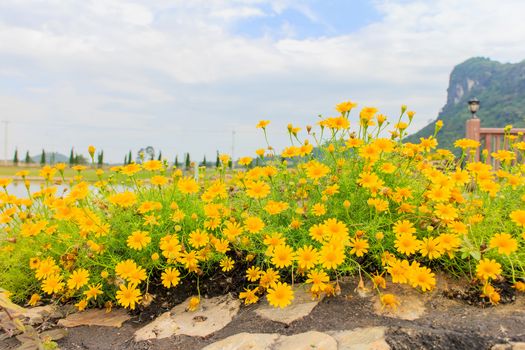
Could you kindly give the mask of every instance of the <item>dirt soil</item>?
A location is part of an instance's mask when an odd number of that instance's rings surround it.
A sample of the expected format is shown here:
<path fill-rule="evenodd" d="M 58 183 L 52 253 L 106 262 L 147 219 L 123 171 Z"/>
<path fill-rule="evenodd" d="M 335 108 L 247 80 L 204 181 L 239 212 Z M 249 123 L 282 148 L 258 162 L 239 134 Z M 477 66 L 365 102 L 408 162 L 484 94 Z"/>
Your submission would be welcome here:
<path fill-rule="evenodd" d="M 321 331 L 348 330 L 360 327 L 382 326 L 387 327 L 386 340 L 392 349 L 489 349 L 496 344 L 514 342 L 525 342 L 525 295 L 516 296 L 511 289 L 501 286 L 505 293 L 505 303 L 494 307 L 479 299 L 469 286 L 462 286 L 457 283 L 442 285 L 430 294 L 420 295 L 425 301 L 426 313 L 418 319 L 411 321 L 378 315 L 373 311 L 377 296 L 360 297 L 355 291 L 355 280 L 342 284 L 342 292 L 340 296 L 323 299 L 309 315 L 289 325 L 263 319 L 255 313 L 256 305 L 241 308 L 240 312 L 226 327 L 207 338 L 180 336 L 157 340 L 138 342 L 133 341 L 134 332 L 163 312 L 167 311 L 175 304 L 184 300 L 193 290 L 195 286 L 187 286 L 178 290 L 178 293 L 159 295 L 153 304 L 147 308 L 135 313 L 130 321 L 126 322 L 121 328 L 86 326 L 71 328 L 66 337 L 58 341 L 60 349 L 83 349 L 87 350 L 104 349 L 167 349 L 196 350 L 216 341 L 241 332 L 260 333 L 275 333 L 290 335 L 313 330 Z M 218 290 L 211 280 L 201 285 L 203 294 L 216 295 Z M 15 349 L 18 344 L 15 339 L 0 342 L 0 349 Z M 225 284 L 220 290 L 234 294 L 237 290 L 231 290 Z M 400 290 L 396 291 L 394 286 L 394 291 L 401 298 Z M 216 280 L 224 284 L 224 277 Z"/>

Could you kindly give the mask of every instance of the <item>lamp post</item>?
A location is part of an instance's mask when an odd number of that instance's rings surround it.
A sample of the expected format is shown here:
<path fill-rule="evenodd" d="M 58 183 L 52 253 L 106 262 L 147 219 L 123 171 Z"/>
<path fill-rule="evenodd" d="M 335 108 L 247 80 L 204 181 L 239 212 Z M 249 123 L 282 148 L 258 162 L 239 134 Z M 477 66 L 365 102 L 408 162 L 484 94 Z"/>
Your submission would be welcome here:
<path fill-rule="evenodd" d="M 479 110 L 480 102 L 477 98 L 473 98 L 468 101 L 469 112 L 470 110 L 472 117 L 466 121 L 466 138 L 480 142 L 480 130 L 481 132 L 480 120 L 475 113 Z M 477 161 L 479 160 L 479 151 L 477 148 L 474 156 L 474 160 Z"/>
<path fill-rule="evenodd" d="M 473 98 L 468 101 L 469 112 L 470 111 L 472 115 L 471 119 L 478 119 L 477 115 L 476 114 L 479 109 L 480 105 L 480 101 L 476 98 Z"/>

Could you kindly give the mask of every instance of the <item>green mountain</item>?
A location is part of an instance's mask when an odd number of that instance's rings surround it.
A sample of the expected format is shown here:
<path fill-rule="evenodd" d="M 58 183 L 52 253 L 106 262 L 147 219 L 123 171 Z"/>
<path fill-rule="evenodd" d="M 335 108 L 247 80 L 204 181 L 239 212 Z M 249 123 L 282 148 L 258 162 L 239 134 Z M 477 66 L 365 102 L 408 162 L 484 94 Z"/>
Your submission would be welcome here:
<path fill-rule="evenodd" d="M 450 82 L 447 91 L 447 102 L 440 112 L 438 118 L 444 122 L 444 126 L 438 135 L 438 141 L 441 148 L 453 149 L 454 140 L 465 137 L 465 122 L 472 116 L 468 110 L 468 100 L 476 96 L 481 102 L 480 109 L 477 114 L 481 121 L 481 127 L 495 127 L 502 128 L 510 123 L 515 127 L 525 127 L 525 60 L 517 64 L 502 63 L 485 58 L 478 57 L 469 59 L 455 67 L 450 76 Z M 406 142 L 418 142 L 420 137 L 427 137 L 433 134 L 436 120 L 414 134 L 407 137 Z"/>
<path fill-rule="evenodd" d="M 46 163 L 67 163 L 69 162 L 69 157 L 57 152 L 51 153 L 52 152 L 48 153 L 46 151 Z M 37 155 L 31 157 L 33 163 L 40 163 L 41 158 L 41 154 Z"/>

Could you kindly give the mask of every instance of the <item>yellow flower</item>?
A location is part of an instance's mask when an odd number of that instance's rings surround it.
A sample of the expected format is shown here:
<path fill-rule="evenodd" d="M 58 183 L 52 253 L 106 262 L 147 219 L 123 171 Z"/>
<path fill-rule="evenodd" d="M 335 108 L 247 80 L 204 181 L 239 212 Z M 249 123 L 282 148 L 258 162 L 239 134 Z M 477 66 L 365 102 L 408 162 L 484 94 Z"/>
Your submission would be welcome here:
<path fill-rule="evenodd" d="M 265 129 L 268 124 L 269 126 L 270 122 L 269 120 L 260 120 L 258 124 L 257 123 L 256 128 L 260 128 Z"/>
<path fill-rule="evenodd" d="M 150 237 L 148 232 L 144 231 L 134 231 L 129 237 L 128 235 L 127 244 L 129 248 L 137 250 L 141 250 L 147 246 L 151 241 L 151 237 Z"/>
<path fill-rule="evenodd" d="M 406 255 L 409 256 L 415 253 L 417 250 L 419 246 L 419 242 L 415 236 L 411 234 L 407 233 L 404 233 L 397 236 L 395 242 L 395 246 L 398 252 Z"/>
<path fill-rule="evenodd" d="M 358 257 L 360 257 L 364 255 L 364 254 L 368 252 L 369 244 L 367 240 L 359 238 L 355 238 L 350 240 L 349 246 L 352 247 L 351 252 L 349 253 L 354 254 Z"/>
<path fill-rule="evenodd" d="M 133 192 L 127 191 L 119 193 L 110 196 L 108 199 L 112 204 L 125 208 L 133 206 L 136 202 L 136 196 Z"/>
<path fill-rule="evenodd" d="M 163 166 L 162 161 L 156 160 L 151 160 L 144 162 L 143 165 L 142 165 L 145 170 L 151 171 L 155 171 L 163 169 Z"/>
<path fill-rule="evenodd" d="M 137 269 L 137 265 L 136 264 L 133 260 L 129 259 L 118 263 L 115 267 L 115 271 L 116 275 L 124 279 L 128 279 L 130 277 L 131 273 Z"/>
<path fill-rule="evenodd" d="M 251 289 L 244 289 L 245 291 L 240 293 L 239 296 L 240 299 L 244 299 L 245 306 L 246 305 L 248 305 L 253 304 L 257 302 L 259 298 L 258 297 L 256 294 L 258 291 L 258 287 L 255 288 L 250 290 Z"/>
<path fill-rule="evenodd" d="M 273 285 L 278 281 L 280 277 L 278 273 L 274 270 L 270 268 L 263 272 L 262 271 L 260 278 L 259 283 L 261 287 L 266 288 Z"/>
<path fill-rule="evenodd" d="M 79 312 L 85 310 L 86 306 L 87 308 L 88 303 L 86 299 L 83 299 L 81 300 L 75 304 Z"/>
<path fill-rule="evenodd" d="M 429 268 L 425 267 L 421 267 L 417 264 L 413 264 L 410 268 L 409 273 L 409 280 L 413 287 L 420 287 L 423 292 L 434 288 L 436 283 L 435 274 L 431 272 Z"/>
<path fill-rule="evenodd" d="M 380 300 L 383 307 L 384 308 L 397 309 L 397 308 L 400 304 L 400 303 L 394 294 L 384 294 L 382 296 L 381 294 Z"/>
<path fill-rule="evenodd" d="M 291 247 L 284 244 L 275 247 L 272 254 L 272 258 L 271 260 L 274 265 L 279 268 L 281 268 L 286 267 L 291 265 L 294 257 L 294 253 L 292 248 Z"/>
<path fill-rule="evenodd" d="M 58 275 L 53 275 L 49 276 L 43 281 L 42 286 L 42 290 L 46 293 L 51 295 L 52 294 L 60 292 L 64 287 L 64 282 L 62 282 L 62 276 Z"/>
<path fill-rule="evenodd" d="M 177 186 L 180 192 L 184 194 L 193 194 L 198 192 L 199 191 L 199 187 L 195 180 L 193 178 L 189 177 L 185 177 L 178 180 Z"/>
<path fill-rule="evenodd" d="M 244 222 L 246 231 L 250 232 L 251 233 L 257 233 L 261 231 L 265 226 L 264 222 L 258 217 L 247 217 Z"/>
<path fill-rule="evenodd" d="M 388 263 L 387 271 L 391 276 L 393 283 L 408 283 L 408 277 L 410 265 L 407 260 L 400 260 L 394 259 Z"/>
<path fill-rule="evenodd" d="M 118 303 L 122 306 L 134 310 L 136 303 L 140 302 L 142 298 L 140 290 L 136 288 L 135 284 L 130 283 L 127 286 L 123 284 L 120 285 L 120 289 L 116 294 L 116 298 Z"/>
<path fill-rule="evenodd" d="M 326 208 L 324 204 L 320 203 L 315 203 L 317 204 L 314 204 L 311 211 L 316 216 L 321 216 L 325 214 L 326 212 Z"/>
<path fill-rule="evenodd" d="M 491 278 L 493 279 L 497 278 L 497 275 L 501 274 L 502 270 L 501 269 L 501 264 L 500 264 L 493 259 L 489 259 L 485 258 L 479 262 L 477 268 L 476 267 L 477 276 L 483 280 L 487 280 Z"/>
<path fill-rule="evenodd" d="M 192 297 L 189 302 L 188 309 L 189 311 L 193 311 L 197 310 L 197 309 L 200 304 L 200 298 L 198 297 Z"/>
<path fill-rule="evenodd" d="M 40 295 L 35 293 L 36 294 L 33 294 L 28 302 L 28 305 L 32 306 L 36 306 L 37 304 L 41 299 Z"/>
<path fill-rule="evenodd" d="M 525 227 L 525 210 L 514 210 L 516 211 L 512 211 L 510 215 L 511 220 L 517 225 L 521 227 Z"/>
<path fill-rule="evenodd" d="M 52 258 L 48 258 L 41 261 L 40 262 L 35 272 L 35 277 L 39 280 L 41 280 L 50 276 L 53 275 L 57 274 L 59 272 L 59 268 L 56 264 L 54 260 Z"/>
<path fill-rule="evenodd" d="M 324 268 L 329 269 L 336 269 L 339 265 L 343 263 L 345 259 L 344 246 L 340 245 L 337 245 L 333 243 L 329 243 L 324 245 L 321 249 L 319 253 L 319 261 Z"/>
<path fill-rule="evenodd" d="M 314 270 L 310 272 L 309 272 L 307 276 L 309 278 L 304 282 L 308 283 L 312 283 L 311 289 L 310 290 L 314 293 L 323 292 L 326 286 L 326 283 L 330 282 L 329 281 L 329 276 L 322 270 Z"/>
<path fill-rule="evenodd" d="M 234 260 L 229 257 L 225 257 L 220 261 L 219 265 L 220 265 L 223 272 L 227 272 L 233 269 L 234 265 Z"/>
<path fill-rule="evenodd" d="M 417 231 L 416 230 L 411 222 L 407 220 L 399 220 L 394 224 L 393 228 L 393 232 L 398 236 L 405 234 L 413 234 Z"/>
<path fill-rule="evenodd" d="M 168 178 L 164 176 L 162 176 L 156 175 L 151 178 L 150 181 L 152 185 L 161 186 L 165 185 L 168 181 Z"/>
<path fill-rule="evenodd" d="M 260 279 L 261 273 L 262 273 L 260 268 L 252 266 L 246 272 L 246 276 L 249 282 L 255 282 Z"/>
<path fill-rule="evenodd" d="M 269 200 L 264 208 L 266 212 L 271 215 L 276 215 L 288 209 L 290 205 L 286 202 Z"/>
<path fill-rule="evenodd" d="M 325 165 L 314 160 L 306 164 L 306 171 L 307 177 L 313 180 L 316 180 L 326 176 L 326 175 L 330 173 L 330 168 Z"/>
<path fill-rule="evenodd" d="M 207 232 L 198 229 L 193 231 L 192 231 L 189 236 L 189 243 L 195 248 L 199 248 L 203 247 L 207 245 L 209 241 L 209 236 Z"/>
<path fill-rule="evenodd" d="M 493 236 L 489 244 L 490 248 L 497 248 L 499 254 L 509 255 L 518 250 L 518 244 L 517 240 L 507 233 L 498 233 Z"/>
<path fill-rule="evenodd" d="M 141 165 L 134 163 L 132 163 L 125 166 L 120 169 L 121 173 L 128 176 L 133 176 L 133 175 L 141 170 Z"/>
<path fill-rule="evenodd" d="M 89 145 L 88 150 L 88 152 L 91 157 L 92 158 L 93 158 L 95 153 L 96 149 L 93 145 Z"/>
<path fill-rule="evenodd" d="M 458 213 L 456 208 L 449 204 L 444 204 L 440 203 L 436 205 L 435 210 L 434 212 L 437 217 L 443 220 L 454 220 L 458 217 Z"/>
<path fill-rule="evenodd" d="M 353 102 L 349 100 L 350 101 L 342 102 L 336 105 L 336 110 L 341 113 L 343 114 L 349 112 L 355 107 L 357 106 L 357 103 Z"/>
<path fill-rule="evenodd" d="M 306 245 L 297 249 L 296 254 L 296 258 L 300 269 L 308 270 L 312 268 L 317 264 L 318 260 L 318 253 L 316 249 L 310 245 Z"/>
<path fill-rule="evenodd" d="M 442 241 L 438 238 L 426 237 L 422 239 L 420 243 L 419 250 L 422 256 L 427 257 L 431 260 L 437 258 L 438 258 L 443 254 L 444 250 L 440 243 Z"/>
<path fill-rule="evenodd" d="M 291 287 L 286 283 L 277 282 L 275 285 L 269 288 L 266 296 L 268 301 L 271 306 L 277 307 L 284 308 L 290 304 L 294 298 L 294 293 Z"/>
<path fill-rule="evenodd" d="M 97 296 L 103 294 L 102 290 L 101 289 L 101 285 L 100 283 L 96 285 L 94 285 L 92 284 L 88 286 L 88 290 L 83 293 L 86 297 L 86 300 L 90 300 L 92 297 L 95 301 L 97 298 Z"/>
<path fill-rule="evenodd" d="M 525 292 L 525 283 L 521 281 L 518 281 L 514 283 L 513 288 L 520 292 Z"/>
<path fill-rule="evenodd" d="M 261 199 L 266 198 L 270 192 L 270 186 L 266 183 L 262 181 L 251 181 L 246 184 L 246 193 L 250 198 Z"/>
<path fill-rule="evenodd" d="M 72 272 L 72 274 L 68 280 L 67 284 L 69 289 L 78 289 L 82 287 L 88 283 L 89 277 L 89 273 L 86 269 L 80 268 L 76 270 Z"/>
<path fill-rule="evenodd" d="M 250 157 L 241 157 L 238 162 L 241 165 L 247 166 L 251 164 L 253 159 Z"/>
<path fill-rule="evenodd" d="M 161 276 L 162 280 L 162 284 L 167 288 L 174 287 L 179 284 L 180 280 L 180 272 L 175 268 L 173 268 L 167 267 Z"/>
<path fill-rule="evenodd" d="M 483 287 L 481 297 L 485 297 L 490 299 L 489 300 L 493 305 L 497 305 L 502 297 L 500 295 L 493 286 L 488 283 L 484 283 L 486 284 Z"/>

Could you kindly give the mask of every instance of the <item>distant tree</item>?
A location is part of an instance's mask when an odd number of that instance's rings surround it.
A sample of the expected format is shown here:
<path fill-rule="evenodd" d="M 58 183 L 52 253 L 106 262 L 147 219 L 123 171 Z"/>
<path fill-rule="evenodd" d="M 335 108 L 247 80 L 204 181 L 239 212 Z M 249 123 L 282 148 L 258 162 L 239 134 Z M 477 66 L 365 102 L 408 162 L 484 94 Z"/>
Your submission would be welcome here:
<path fill-rule="evenodd" d="M 87 164 L 87 160 L 84 156 L 80 154 L 77 154 L 75 155 L 74 164 L 79 165 Z"/>
<path fill-rule="evenodd" d="M 33 163 L 32 162 L 32 160 L 29 154 L 29 151 L 26 151 L 25 162 L 27 164 Z"/>
<path fill-rule="evenodd" d="M 132 160 L 132 151 L 130 150 L 128 154 L 128 160 L 127 164 L 131 164 Z"/>
<path fill-rule="evenodd" d="M 177 154 L 175 158 L 174 166 L 177 168 L 179 167 L 179 163 L 178 156 Z"/>
<path fill-rule="evenodd" d="M 216 168 L 219 168 L 220 166 L 220 162 L 219 151 L 217 151 L 216 158 L 216 165 L 215 163 Z"/>
<path fill-rule="evenodd" d="M 98 154 L 97 157 L 97 165 L 100 169 L 103 165 L 103 161 L 104 153 L 102 149 Z"/>
<path fill-rule="evenodd" d="M 74 153 L 74 148 L 72 148 L 70 152 L 69 160 L 69 164 L 70 166 L 74 165 L 75 158 Z"/>
<path fill-rule="evenodd" d="M 13 160 L 14 165 L 17 166 L 19 162 L 18 155 L 18 149 L 15 149 Z"/>
<path fill-rule="evenodd" d="M 55 162 L 56 153 L 54 152 L 52 152 L 50 158 L 50 164 L 54 164 Z"/>
<path fill-rule="evenodd" d="M 207 166 L 207 162 L 206 155 L 204 155 L 203 161 L 201 165 L 205 167 Z"/>
<path fill-rule="evenodd" d="M 127 161 L 128 157 L 126 153 L 123 164 L 126 165 L 127 165 Z"/>
<path fill-rule="evenodd" d="M 162 159 L 162 153 L 163 152 L 159 151 L 158 160 L 161 161 Z"/>
<path fill-rule="evenodd" d="M 190 154 L 188 153 L 186 153 L 185 166 L 187 170 L 189 170 L 191 165 Z"/>
<path fill-rule="evenodd" d="M 46 163 L 46 156 L 45 151 L 46 150 L 42 149 L 42 155 L 41 153 L 40 163 L 41 165 L 45 165 Z"/>

